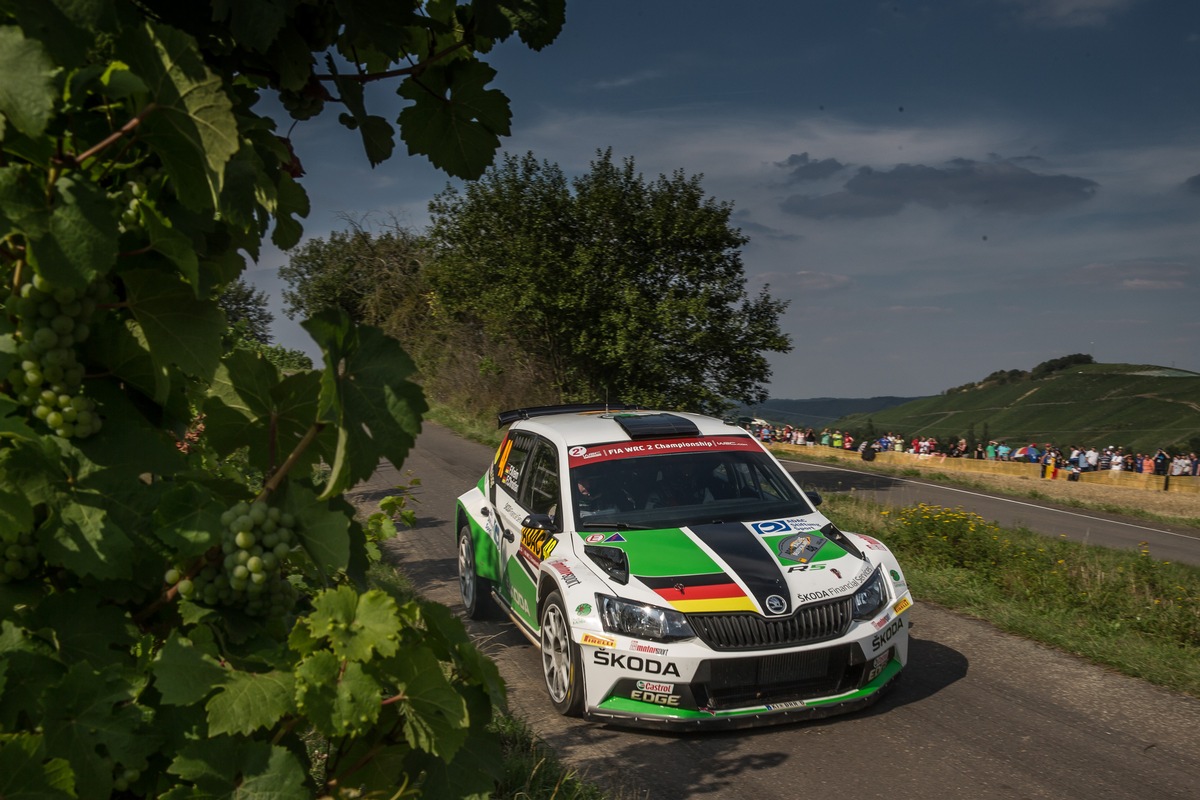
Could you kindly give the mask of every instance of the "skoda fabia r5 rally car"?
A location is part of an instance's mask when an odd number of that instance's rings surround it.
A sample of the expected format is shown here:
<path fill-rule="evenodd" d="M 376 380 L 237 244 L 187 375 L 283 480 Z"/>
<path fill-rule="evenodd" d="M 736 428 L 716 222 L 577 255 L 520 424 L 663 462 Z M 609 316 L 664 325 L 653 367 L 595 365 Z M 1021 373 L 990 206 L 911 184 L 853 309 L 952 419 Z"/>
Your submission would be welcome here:
<path fill-rule="evenodd" d="M 498 604 L 540 650 L 545 681 L 553 705 L 560 713 L 655 727 L 754 725 L 849 711 L 872 703 L 897 677 L 908 659 L 907 615 L 913 601 L 899 564 L 887 546 L 870 537 L 841 531 L 816 509 L 820 497 L 806 495 L 771 454 L 744 429 L 701 415 L 585 406 L 554 406 L 503 412 L 499 424 L 510 426 L 486 475 L 456 502 L 458 568 L 462 600 L 471 618 L 485 617 Z"/>

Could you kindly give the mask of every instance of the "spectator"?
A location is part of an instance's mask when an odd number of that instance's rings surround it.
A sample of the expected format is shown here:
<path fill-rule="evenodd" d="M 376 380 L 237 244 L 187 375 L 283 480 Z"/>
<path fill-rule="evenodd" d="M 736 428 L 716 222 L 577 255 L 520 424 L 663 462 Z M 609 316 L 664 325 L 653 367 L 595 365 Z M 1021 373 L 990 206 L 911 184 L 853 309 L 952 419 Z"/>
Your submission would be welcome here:
<path fill-rule="evenodd" d="M 988 460 L 996 460 L 996 449 L 997 445 L 996 441 L 989 441 L 985 449 L 985 458 Z"/>
<path fill-rule="evenodd" d="M 1110 448 L 1106 448 L 1099 454 L 1098 467 L 1098 471 L 1109 471 L 1111 468 L 1112 456 L 1112 452 Z"/>
<path fill-rule="evenodd" d="M 1155 475 L 1167 475 L 1169 465 L 1171 460 L 1169 456 L 1163 449 L 1159 449 L 1153 459 Z"/>
<path fill-rule="evenodd" d="M 1099 453 L 1094 446 L 1088 448 L 1086 455 L 1087 467 L 1085 468 L 1089 471 L 1096 471 L 1099 467 Z"/>
<path fill-rule="evenodd" d="M 1005 441 L 1001 441 L 997 447 L 997 458 L 1002 461 L 1010 461 L 1011 448 Z"/>

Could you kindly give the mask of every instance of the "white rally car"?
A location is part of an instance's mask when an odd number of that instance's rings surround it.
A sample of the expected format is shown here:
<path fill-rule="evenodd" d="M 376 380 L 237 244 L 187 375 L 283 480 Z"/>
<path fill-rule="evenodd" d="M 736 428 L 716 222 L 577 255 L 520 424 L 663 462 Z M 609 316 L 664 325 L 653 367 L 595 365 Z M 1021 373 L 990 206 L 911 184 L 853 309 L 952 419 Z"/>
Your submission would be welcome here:
<path fill-rule="evenodd" d="M 820 497 L 805 495 L 770 452 L 743 429 L 707 416 L 592 406 L 554 406 L 502 412 L 499 424 L 510 426 L 486 475 L 457 500 L 458 566 L 462 601 L 472 619 L 487 616 L 498 604 L 541 651 L 545 681 L 552 703 L 560 713 L 657 727 L 754 725 L 841 713 L 871 704 L 897 678 L 908 658 L 907 612 L 913 601 L 898 562 L 883 542 L 840 530 L 815 509 Z"/>

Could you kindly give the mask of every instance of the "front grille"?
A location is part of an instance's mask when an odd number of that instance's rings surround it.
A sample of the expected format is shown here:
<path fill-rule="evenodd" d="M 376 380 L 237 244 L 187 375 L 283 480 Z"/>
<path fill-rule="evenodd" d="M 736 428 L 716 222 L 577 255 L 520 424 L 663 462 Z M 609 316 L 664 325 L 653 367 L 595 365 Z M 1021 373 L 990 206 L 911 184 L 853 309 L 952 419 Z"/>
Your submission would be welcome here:
<path fill-rule="evenodd" d="M 698 694 L 707 694 L 707 698 L 697 697 L 697 701 L 710 709 L 738 708 L 752 705 L 799 701 L 839 694 L 857 687 L 863 678 L 865 663 L 852 664 L 850 644 L 819 650 L 744 658 L 716 659 L 703 662 L 694 680 L 699 683 Z"/>
<path fill-rule="evenodd" d="M 852 600 L 848 597 L 832 602 L 801 607 L 790 617 L 779 619 L 769 619 L 755 613 L 717 614 L 690 614 L 686 617 L 696 633 L 712 650 L 727 651 L 779 648 L 825 641 L 840 637 L 847 631 L 852 620 Z"/>

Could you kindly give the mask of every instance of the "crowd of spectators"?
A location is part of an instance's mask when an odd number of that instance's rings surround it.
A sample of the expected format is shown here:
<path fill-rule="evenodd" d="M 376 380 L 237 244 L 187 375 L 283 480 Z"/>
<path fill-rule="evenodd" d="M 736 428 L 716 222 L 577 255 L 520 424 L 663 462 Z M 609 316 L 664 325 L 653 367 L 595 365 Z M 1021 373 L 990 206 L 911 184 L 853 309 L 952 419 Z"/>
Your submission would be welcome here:
<path fill-rule="evenodd" d="M 1122 447 L 1114 446 L 1103 447 L 1070 445 L 1066 447 L 1034 442 L 1014 447 L 1004 440 L 969 444 L 965 438 L 941 443 L 934 436 L 905 438 L 890 432 L 872 439 L 857 441 L 849 431 L 825 428 L 819 433 L 813 428 L 767 425 L 751 425 L 751 430 L 762 442 L 783 443 L 807 446 L 819 445 L 847 450 L 856 450 L 865 456 L 884 451 L 906 452 L 923 455 L 1034 463 L 1042 466 L 1043 477 L 1055 477 L 1062 469 L 1076 476 L 1081 473 L 1108 470 L 1167 476 L 1200 476 L 1200 460 L 1195 452 L 1170 454 L 1163 448 L 1154 453 L 1129 451 Z"/>

